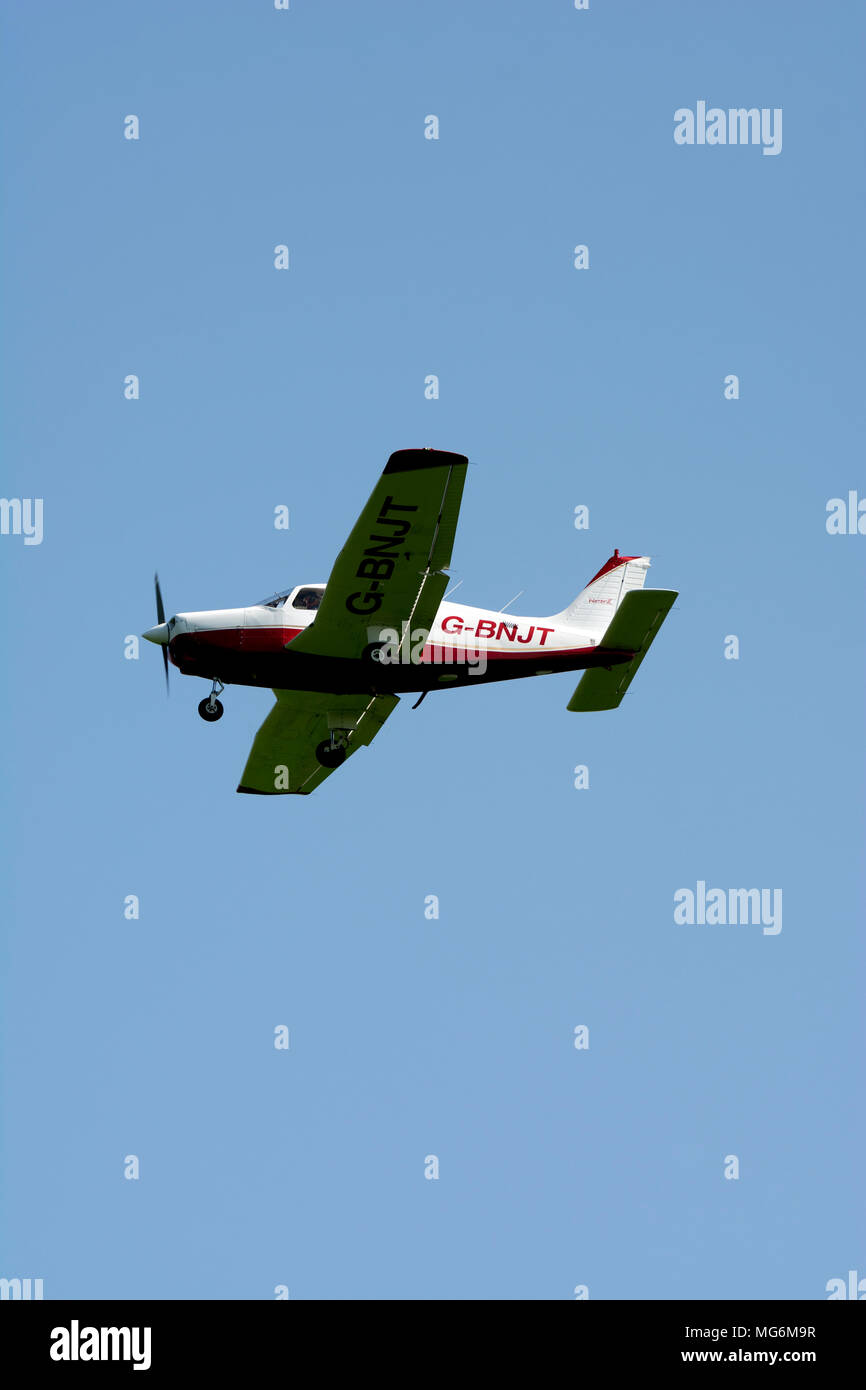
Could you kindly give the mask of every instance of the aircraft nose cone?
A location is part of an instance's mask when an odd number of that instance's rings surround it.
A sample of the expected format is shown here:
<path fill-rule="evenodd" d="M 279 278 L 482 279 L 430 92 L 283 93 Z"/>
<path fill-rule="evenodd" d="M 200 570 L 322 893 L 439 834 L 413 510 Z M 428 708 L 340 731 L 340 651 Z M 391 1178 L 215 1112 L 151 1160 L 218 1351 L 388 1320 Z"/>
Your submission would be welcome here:
<path fill-rule="evenodd" d="M 142 634 L 143 638 L 155 644 L 164 645 L 168 644 L 170 639 L 169 626 L 167 623 L 159 623 Z"/>

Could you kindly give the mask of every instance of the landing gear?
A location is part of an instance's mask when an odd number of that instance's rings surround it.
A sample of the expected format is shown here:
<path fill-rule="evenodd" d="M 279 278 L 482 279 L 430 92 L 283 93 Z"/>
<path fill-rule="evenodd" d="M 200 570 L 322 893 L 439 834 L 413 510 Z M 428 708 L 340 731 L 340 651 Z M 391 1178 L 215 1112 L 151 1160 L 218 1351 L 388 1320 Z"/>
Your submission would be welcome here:
<path fill-rule="evenodd" d="M 224 687 L 223 683 L 214 678 L 211 695 L 203 700 L 198 704 L 198 714 L 207 722 L 215 722 L 221 718 L 224 712 L 224 708 L 217 695 L 223 691 Z"/>
<path fill-rule="evenodd" d="M 315 750 L 315 755 L 320 764 L 325 767 L 331 769 L 339 767 L 345 760 L 347 756 L 346 744 L 347 740 L 347 735 L 344 731 L 334 730 L 329 739 L 318 744 Z"/>

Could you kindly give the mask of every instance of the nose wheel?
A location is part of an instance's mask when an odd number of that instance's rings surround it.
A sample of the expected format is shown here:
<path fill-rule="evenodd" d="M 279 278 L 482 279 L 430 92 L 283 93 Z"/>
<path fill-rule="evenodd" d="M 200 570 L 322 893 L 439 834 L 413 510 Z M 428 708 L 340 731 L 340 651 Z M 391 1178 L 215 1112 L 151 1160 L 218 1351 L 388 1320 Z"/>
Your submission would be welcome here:
<path fill-rule="evenodd" d="M 208 722 L 216 722 L 221 718 L 224 712 L 224 708 L 217 695 L 223 691 L 224 685 L 218 680 L 214 680 L 211 694 L 200 702 L 198 706 L 198 712 L 202 719 Z"/>

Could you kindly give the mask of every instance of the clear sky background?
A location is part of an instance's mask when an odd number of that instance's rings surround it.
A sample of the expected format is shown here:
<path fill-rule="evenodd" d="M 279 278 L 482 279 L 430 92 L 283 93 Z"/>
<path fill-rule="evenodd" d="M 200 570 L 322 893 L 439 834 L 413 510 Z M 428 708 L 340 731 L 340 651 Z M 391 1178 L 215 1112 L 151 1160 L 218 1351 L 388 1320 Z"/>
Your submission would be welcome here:
<path fill-rule="evenodd" d="M 847 3 L 570 3 L 296 0 L 282 13 L 269 2 L 16 3 L 4 6 L 3 496 L 44 498 L 43 544 L 3 535 L 5 684 L 3 1201 L 0 1276 L 44 1278 L 45 1297 L 271 1298 L 285 1284 L 293 1298 L 568 1299 L 584 1284 L 592 1298 L 814 1298 L 866 1259 L 862 1214 L 864 536 L 828 536 L 826 502 L 866 488 L 863 460 L 863 9 Z M 390 452 L 427 444 L 471 457 L 452 570 L 463 602 L 539 615 L 561 610 L 616 548 L 653 556 L 650 583 L 682 594 L 618 712 L 581 716 L 565 710 L 577 677 L 559 676 L 404 700 L 378 739 L 309 798 L 239 797 L 234 790 L 271 693 L 230 687 L 217 726 L 195 713 L 207 685 L 175 673 L 168 701 L 156 647 L 125 660 L 123 640 L 155 622 L 152 575 L 159 568 L 168 612 L 249 604 L 275 588 L 323 580 Z M 783 151 L 676 146 L 673 111 L 696 103 L 783 108 Z M 783 931 L 674 924 L 674 892 L 707 885 L 783 889 Z M 122 138 L 126 115 L 140 117 L 140 140 Z M 124 920 L 125 895 L 140 896 L 140 919 Z M 724 399 L 726 374 L 740 376 L 740 400 Z M 140 400 L 123 399 L 128 373 L 140 376 Z M 573 269 L 576 244 L 589 245 L 589 270 Z M 272 1046 L 278 1024 L 291 1029 L 288 1053 Z M 279 243 L 290 246 L 290 270 L 272 267 Z M 273 529 L 277 505 L 290 507 L 290 530 Z M 439 375 L 440 399 L 424 399 L 426 375 Z"/>

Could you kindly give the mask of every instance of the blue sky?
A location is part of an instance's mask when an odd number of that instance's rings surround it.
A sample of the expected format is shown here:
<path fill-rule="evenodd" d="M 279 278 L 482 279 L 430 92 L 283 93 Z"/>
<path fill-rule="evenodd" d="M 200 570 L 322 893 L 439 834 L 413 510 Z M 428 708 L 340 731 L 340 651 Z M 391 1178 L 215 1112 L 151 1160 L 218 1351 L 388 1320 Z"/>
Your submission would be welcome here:
<path fill-rule="evenodd" d="M 866 488 L 862 459 L 862 13 L 847 4 L 605 4 L 317 3 L 60 4 L 5 7 L 3 495 L 45 499 L 42 544 L 4 534 L 5 844 L 2 1276 L 44 1278 L 45 1297 L 266 1298 L 478 1299 L 663 1298 L 824 1298 L 827 1280 L 866 1268 L 862 1211 L 863 741 L 863 535 L 828 536 L 826 502 Z M 159 569 L 169 612 L 238 605 L 327 572 L 390 452 L 426 444 L 471 457 L 452 569 L 462 602 L 543 615 L 563 608 L 615 548 L 653 555 L 650 583 L 682 595 L 618 712 L 570 715 L 571 676 L 445 693 L 412 712 L 405 700 L 378 739 L 308 799 L 244 798 L 233 791 L 271 694 L 230 687 L 218 726 L 196 716 L 206 685 L 177 675 L 166 701 L 158 650 L 125 660 L 124 639 L 153 623 L 152 570 Z M 783 108 L 783 152 L 674 144 L 674 111 L 697 104 Z M 673 893 L 696 884 L 783 889 L 783 929 L 675 925 Z M 126 374 L 140 376 L 140 400 L 123 399 Z M 140 140 L 122 138 L 126 115 L 139 115 Z M 125 895 L 140 896 L 140 919 L 124 920 Z M 291 508 L 288 532 L 272 527 L 277 504 Z M 573 269 L 574 245 L 589 246 L 589 269 Z M 285 243 L 292 267 L 274 270 L 274 246 Z M 289 1052 L 272 1047 L 278 1024 L 290 1028 Z"/>

